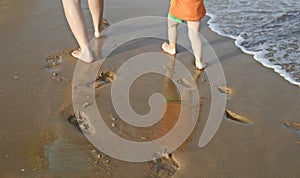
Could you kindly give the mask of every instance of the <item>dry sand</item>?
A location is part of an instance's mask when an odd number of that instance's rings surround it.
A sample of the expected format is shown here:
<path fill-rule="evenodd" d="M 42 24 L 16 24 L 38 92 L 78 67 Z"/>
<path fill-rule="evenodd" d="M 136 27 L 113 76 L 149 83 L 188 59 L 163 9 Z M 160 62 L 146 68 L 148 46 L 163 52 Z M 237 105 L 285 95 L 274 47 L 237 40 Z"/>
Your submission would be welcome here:
<path fill-rule="evenodd" d="M 2 11 L 8 18 L 1 21 L 1 31 L 0 84 L 1 113 L 0 136 L 1 140 L 0 155 L 0 177 L 117 177 L 273 177 L 300 177 L 300 156 L 299 147 L 300 137 L 296 125 L 283 123 L 299 123 L 300 113 L 300 96 L 299 87 L 290 84 L 271 70 L 264 67 L 254 60 L 252 56 L 242 53 L 235 45 L 232 39 L 220 36 L 210 30 L 206 25 L 207 17 L 203 20 L 201 32 L 213 47 L 222 64 L 226 79 L 227 85 L 232 91 L 228 98 L 226 108 L 250 119 L 253 124 L 245 124 L 227 119 L 225 115 L 221 126 L 213 140 L 205 148 L 199 148 L 197 144 L 210 109 L 210 89 L 205 72 L 201 73 L 198 83 L 201 102 L 200 116 L 196 128 L 189 139 L 177 150 L 173 154 L 172 158 L 168 159 L 164 158 L 157 162 L 137 163 L 130 163 L 114 159 L 96 150 L 76 128 L 68 122 L 69 116 L 73 113 L 71 95 L 72 78 L 76 60 L 69 55 L 70 51 L 76 47 L 75 42 L 66 25 L 60 3 L 49 1 L 37 1 L 31 0 L 27 3 L 16 5 L 7 4 L 6 11 Z M 122 2 L 106 2 L 105 16 L 112 24 L 132 17 L 146 15 L 156 15 L 165 16 L 169 3 L 157 1 L 145 2 L 131 0 Z M 151 139 L 153 135 L 143 138 L 145 130 L 136 129 L 125 124 L 120 119 L 111 120 L 112 113 L 109 97 L 109 87 L 104 87 L 98 90 L 97 100 L 100 109 L 105 116 L 106 122 L 115 132 L 128 139 L 136 140 Z M 144 100 L 153 91 L 163 91 L 163 78 L 157 76 L 156 81 L 151 80 L 152 76 L 147 76 L 142 80 L 137 81 L 135 91 L 136 95 L 132 104 L 138 112 L 147 112 L 147 106 Z M 125 46 L 125 49 L 134 49 L 113 57 L 116 63 L 109 63 L 104 66 L 106 70 L 118 65 L 125 59 L 132 55 L 146 51 L 159 51 L 161 40 L 153 40 L 147 45 L 141 41 L 133 46 Z M 185 51 L 180 51 L 178 57 L 183 58 L 187 67 L 193 73 L 192 56 Z M 169 128 L 163 122 L 161 127 L 153 128 L 156 134 L 154 139 L 162 134 Z M 174 117 L 173 108 L 177 107 L 177 103 L 174 99 L 165 117 Z M 150 91 L 139 93 L 139 87 L 154 86 Z M 165 92 L 173 98 L 175 92 L 171 85 Z M 18 12 L 12 11 L 13 7 L 18 7 Z M 113 127 L 111 123 L 115 123 L 117 127 Z M 33 5 L 25 9 L 29 4 Z"/>

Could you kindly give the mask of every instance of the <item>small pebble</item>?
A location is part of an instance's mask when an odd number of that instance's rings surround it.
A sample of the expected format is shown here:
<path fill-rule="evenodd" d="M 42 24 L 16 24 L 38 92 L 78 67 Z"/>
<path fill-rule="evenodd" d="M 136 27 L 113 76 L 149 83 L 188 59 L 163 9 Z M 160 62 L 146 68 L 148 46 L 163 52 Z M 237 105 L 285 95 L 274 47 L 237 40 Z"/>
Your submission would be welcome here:
<path fill-rule="evenodd" d="M 18 76 L 15 76 L 14 79 L 18 79 Z"/>
<path fill-rule="evenodd" d="M 112 123 L 112 127 L 115 127 L 115 125 L 116 124 Z"/>
<path fill-rule="evenodd" d="M 21 169 L 21 172 L 24 172 L 25 170 L 26 169 Z"/>
<path fill-rule="evenodd" d="M 57 76 L 59 74 L 57 73 L 53 73 L 53 76 Z"/>

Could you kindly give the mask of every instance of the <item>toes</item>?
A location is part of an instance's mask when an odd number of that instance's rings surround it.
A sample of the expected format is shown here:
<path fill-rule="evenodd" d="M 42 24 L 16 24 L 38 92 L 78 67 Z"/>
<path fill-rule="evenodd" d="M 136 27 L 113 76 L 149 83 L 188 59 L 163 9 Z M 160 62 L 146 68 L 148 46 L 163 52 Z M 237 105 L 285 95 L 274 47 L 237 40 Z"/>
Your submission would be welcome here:
<path fill-rule="evenodd" d="M 162 48 L 168 48 L 169 47 L 168 43 L 164 42 L 162 45 Z"/>
<path fill-rule="evenodd" d="M 167 49 L 169 49 L 169 45 L 165 42 L 164 42 L 161 47 L 163 51 L 168 52 L 170 51 Z"/>

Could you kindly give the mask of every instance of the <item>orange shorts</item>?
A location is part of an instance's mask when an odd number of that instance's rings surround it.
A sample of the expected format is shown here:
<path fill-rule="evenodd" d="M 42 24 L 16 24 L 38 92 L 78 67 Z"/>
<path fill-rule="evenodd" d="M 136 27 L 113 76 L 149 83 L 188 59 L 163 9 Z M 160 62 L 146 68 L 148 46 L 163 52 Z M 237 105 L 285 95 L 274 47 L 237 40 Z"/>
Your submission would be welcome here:
<path fill-rule="evenodd" d="M 171 0 L 170 5 L 170 14 L 179 19 L 186 21 L 199 21 L 205 16 L 206 12 L 205 6 L 204 5 L 203 0 Z"/>

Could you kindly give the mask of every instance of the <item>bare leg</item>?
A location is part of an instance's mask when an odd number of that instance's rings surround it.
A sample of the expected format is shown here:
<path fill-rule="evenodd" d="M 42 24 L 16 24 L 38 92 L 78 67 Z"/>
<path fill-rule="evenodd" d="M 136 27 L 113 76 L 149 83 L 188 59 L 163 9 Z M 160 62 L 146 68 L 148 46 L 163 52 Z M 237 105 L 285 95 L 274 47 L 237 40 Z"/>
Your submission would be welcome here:
<path fill-rule="evenodd" d="M 169 43 L 166 43 L 166 42 L 162 44 L 162 49 L 166 52 L 172 55 L 175 55 L 176 54 L 176 50 L 177 34 L 178 36 L 177 32 L 177 28 L 179 23 L 174 20 L 170 18 L 168 18 L 168 35 Z"/>
<path fill-rule="evenodd" d="M 85 62 L 89 63 L 94 61 L 94 60 L 90 51 L 88 48 L 88 44 L 89 42 L 88 38 L 88 34 L 86 25 L 80 3 L 82 1 L 80 0 L 62 0 L 63 5 L 66 17 L 70 27 L 80 47 L 80 50 L 73 51 L 72 54 L 75 57 Z"/>
<path fill-rule="evenodd" d="M 201 62 L 202 46 L 202 45 L 199 34 L 200 28 L 200 21 L 187 21 L 188 30 L 188 34 L 191 44 L 195 58 L 195 64 L 198 69 L 200 69 L 200 70 L 205 68 L 205 65 Z"/>
<path fill-rule="evenodd" d="M 100 36 L 101 26 L 102 22 L 103 12 L 104 1 L 102 0 L 88 0 L 89 8 L 92 16 L 94 28 L 94 36 L 97 38 L 101 37 Z"/>

